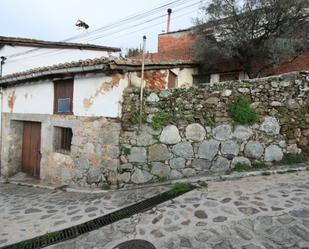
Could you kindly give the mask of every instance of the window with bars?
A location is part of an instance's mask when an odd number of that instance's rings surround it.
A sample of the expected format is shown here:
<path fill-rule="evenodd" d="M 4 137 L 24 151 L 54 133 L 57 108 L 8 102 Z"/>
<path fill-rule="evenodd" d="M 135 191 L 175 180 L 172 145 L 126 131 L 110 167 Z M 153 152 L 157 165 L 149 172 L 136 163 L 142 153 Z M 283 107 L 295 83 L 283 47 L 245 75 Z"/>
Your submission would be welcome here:
<path fill-rule="evenodd" d="M 71 128 L 59 127 L 55 127 L 55 151 L 60 153 L 67 154 L 71 151 L 71 145 L 73 134 L 72 130 Z"/>

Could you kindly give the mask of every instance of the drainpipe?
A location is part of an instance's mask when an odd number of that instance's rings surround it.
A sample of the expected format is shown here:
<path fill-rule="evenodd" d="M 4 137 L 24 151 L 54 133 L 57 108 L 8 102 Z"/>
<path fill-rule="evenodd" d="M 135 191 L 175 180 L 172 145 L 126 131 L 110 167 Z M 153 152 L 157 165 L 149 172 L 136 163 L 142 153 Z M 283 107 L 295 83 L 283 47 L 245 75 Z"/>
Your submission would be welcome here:
<path fill-rule="evenodd" d="M 168 9 L 167 11 L 168 15 L 167 24 L 167 33 L 171 32 L 170 31 L 171 19 L 172 9 Z"/>
<path fill-rule="evenodd" d="M 146 36 L 143 36 L 143 43 L 142 60 L 142 64 L 141 81 L 140 98 L 140 112 L 139 123 L 140 129 L 142 124 L 143 107 L 143 100 L 144 84 L 144 76 L 145 60 L 146 43 Z"/>
<path fill-rule="evenodd" d="M 5 62 L 5 61 L 7 58 L 3 56 L 1 56 L 0 59 L 1 59 L 0 64 L 0 77 L 2 77 L 3 66 Z"/>

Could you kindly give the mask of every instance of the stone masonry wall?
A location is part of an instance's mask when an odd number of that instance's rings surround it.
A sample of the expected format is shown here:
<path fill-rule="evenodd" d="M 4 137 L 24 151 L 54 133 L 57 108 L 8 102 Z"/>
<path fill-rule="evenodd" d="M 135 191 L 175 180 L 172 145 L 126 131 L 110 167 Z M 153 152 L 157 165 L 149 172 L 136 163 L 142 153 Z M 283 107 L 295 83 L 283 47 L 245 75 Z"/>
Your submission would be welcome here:
<path fill-rule="evenodd" d="M 260 79 L 226 82 L 214 85 L 207 85 L 186 89 L 152 90 L 145 90 L 144 103 L 143 126 L 139 129 L 138 124 L 139 96 L 139 89 L 131 88 L 126 91 L 124 95 L 122 122 L 122 130 L 120 138 L 120 166 L 118 170 L 118 182 L 138 184 L 185 177 L 203 174 L 221 174 L 232 169 L 238 163 L 244 163 L 250 165 L 255 162 L 263 162 L 271 164 L 282 159 L 284 153 L 296 154 L 308 149 L 309 145 L 309 72 L 302 72 Z M 229 111 L 232 104 L 239 96 L 245 96 L 251 100 L 251 105 L 259 115 L 259 121 L 250 126 L 239 125 L 232 120 Z M 163 127 L 158 126 L 158 122 L 164 123 Z"/>

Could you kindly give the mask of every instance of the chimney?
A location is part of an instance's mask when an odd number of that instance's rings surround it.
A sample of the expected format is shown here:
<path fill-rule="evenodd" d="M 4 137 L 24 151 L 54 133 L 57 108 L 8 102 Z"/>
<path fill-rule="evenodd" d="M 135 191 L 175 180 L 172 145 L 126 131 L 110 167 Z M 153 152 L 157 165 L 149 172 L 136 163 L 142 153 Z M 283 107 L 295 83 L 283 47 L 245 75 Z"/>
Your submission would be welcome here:
<path fill-rule="evenodd" d="M 171 17 L 172 9 L 168 9 L 167 11 L 168 15 L 167 24 L 167 33 L 170 32 Z"/>

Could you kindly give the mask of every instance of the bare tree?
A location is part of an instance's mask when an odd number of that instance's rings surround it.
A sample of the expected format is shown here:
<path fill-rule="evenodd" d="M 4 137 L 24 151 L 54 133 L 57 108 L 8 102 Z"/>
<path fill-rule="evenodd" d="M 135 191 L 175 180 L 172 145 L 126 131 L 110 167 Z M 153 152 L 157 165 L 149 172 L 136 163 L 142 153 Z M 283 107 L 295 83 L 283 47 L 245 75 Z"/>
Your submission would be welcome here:
<path fill-rule="evenodd" d="M 293 61 L 305 51 L 309 50 L 309 25 L 308 18 L 309 14 L 308 7 L 309 7 L 308 0 L 211 0 L 210 4 L 201 8 L 204 17 L 197 19 L 197 26 L 198 40 L 195 46 L 195 53 L 198 59 L 206 70 L 213 69 L 221 63 L 226 61 L 231 62 L 240 69 L 246 72 L 250 78 L 258 77 L 264 70 Z"/>

